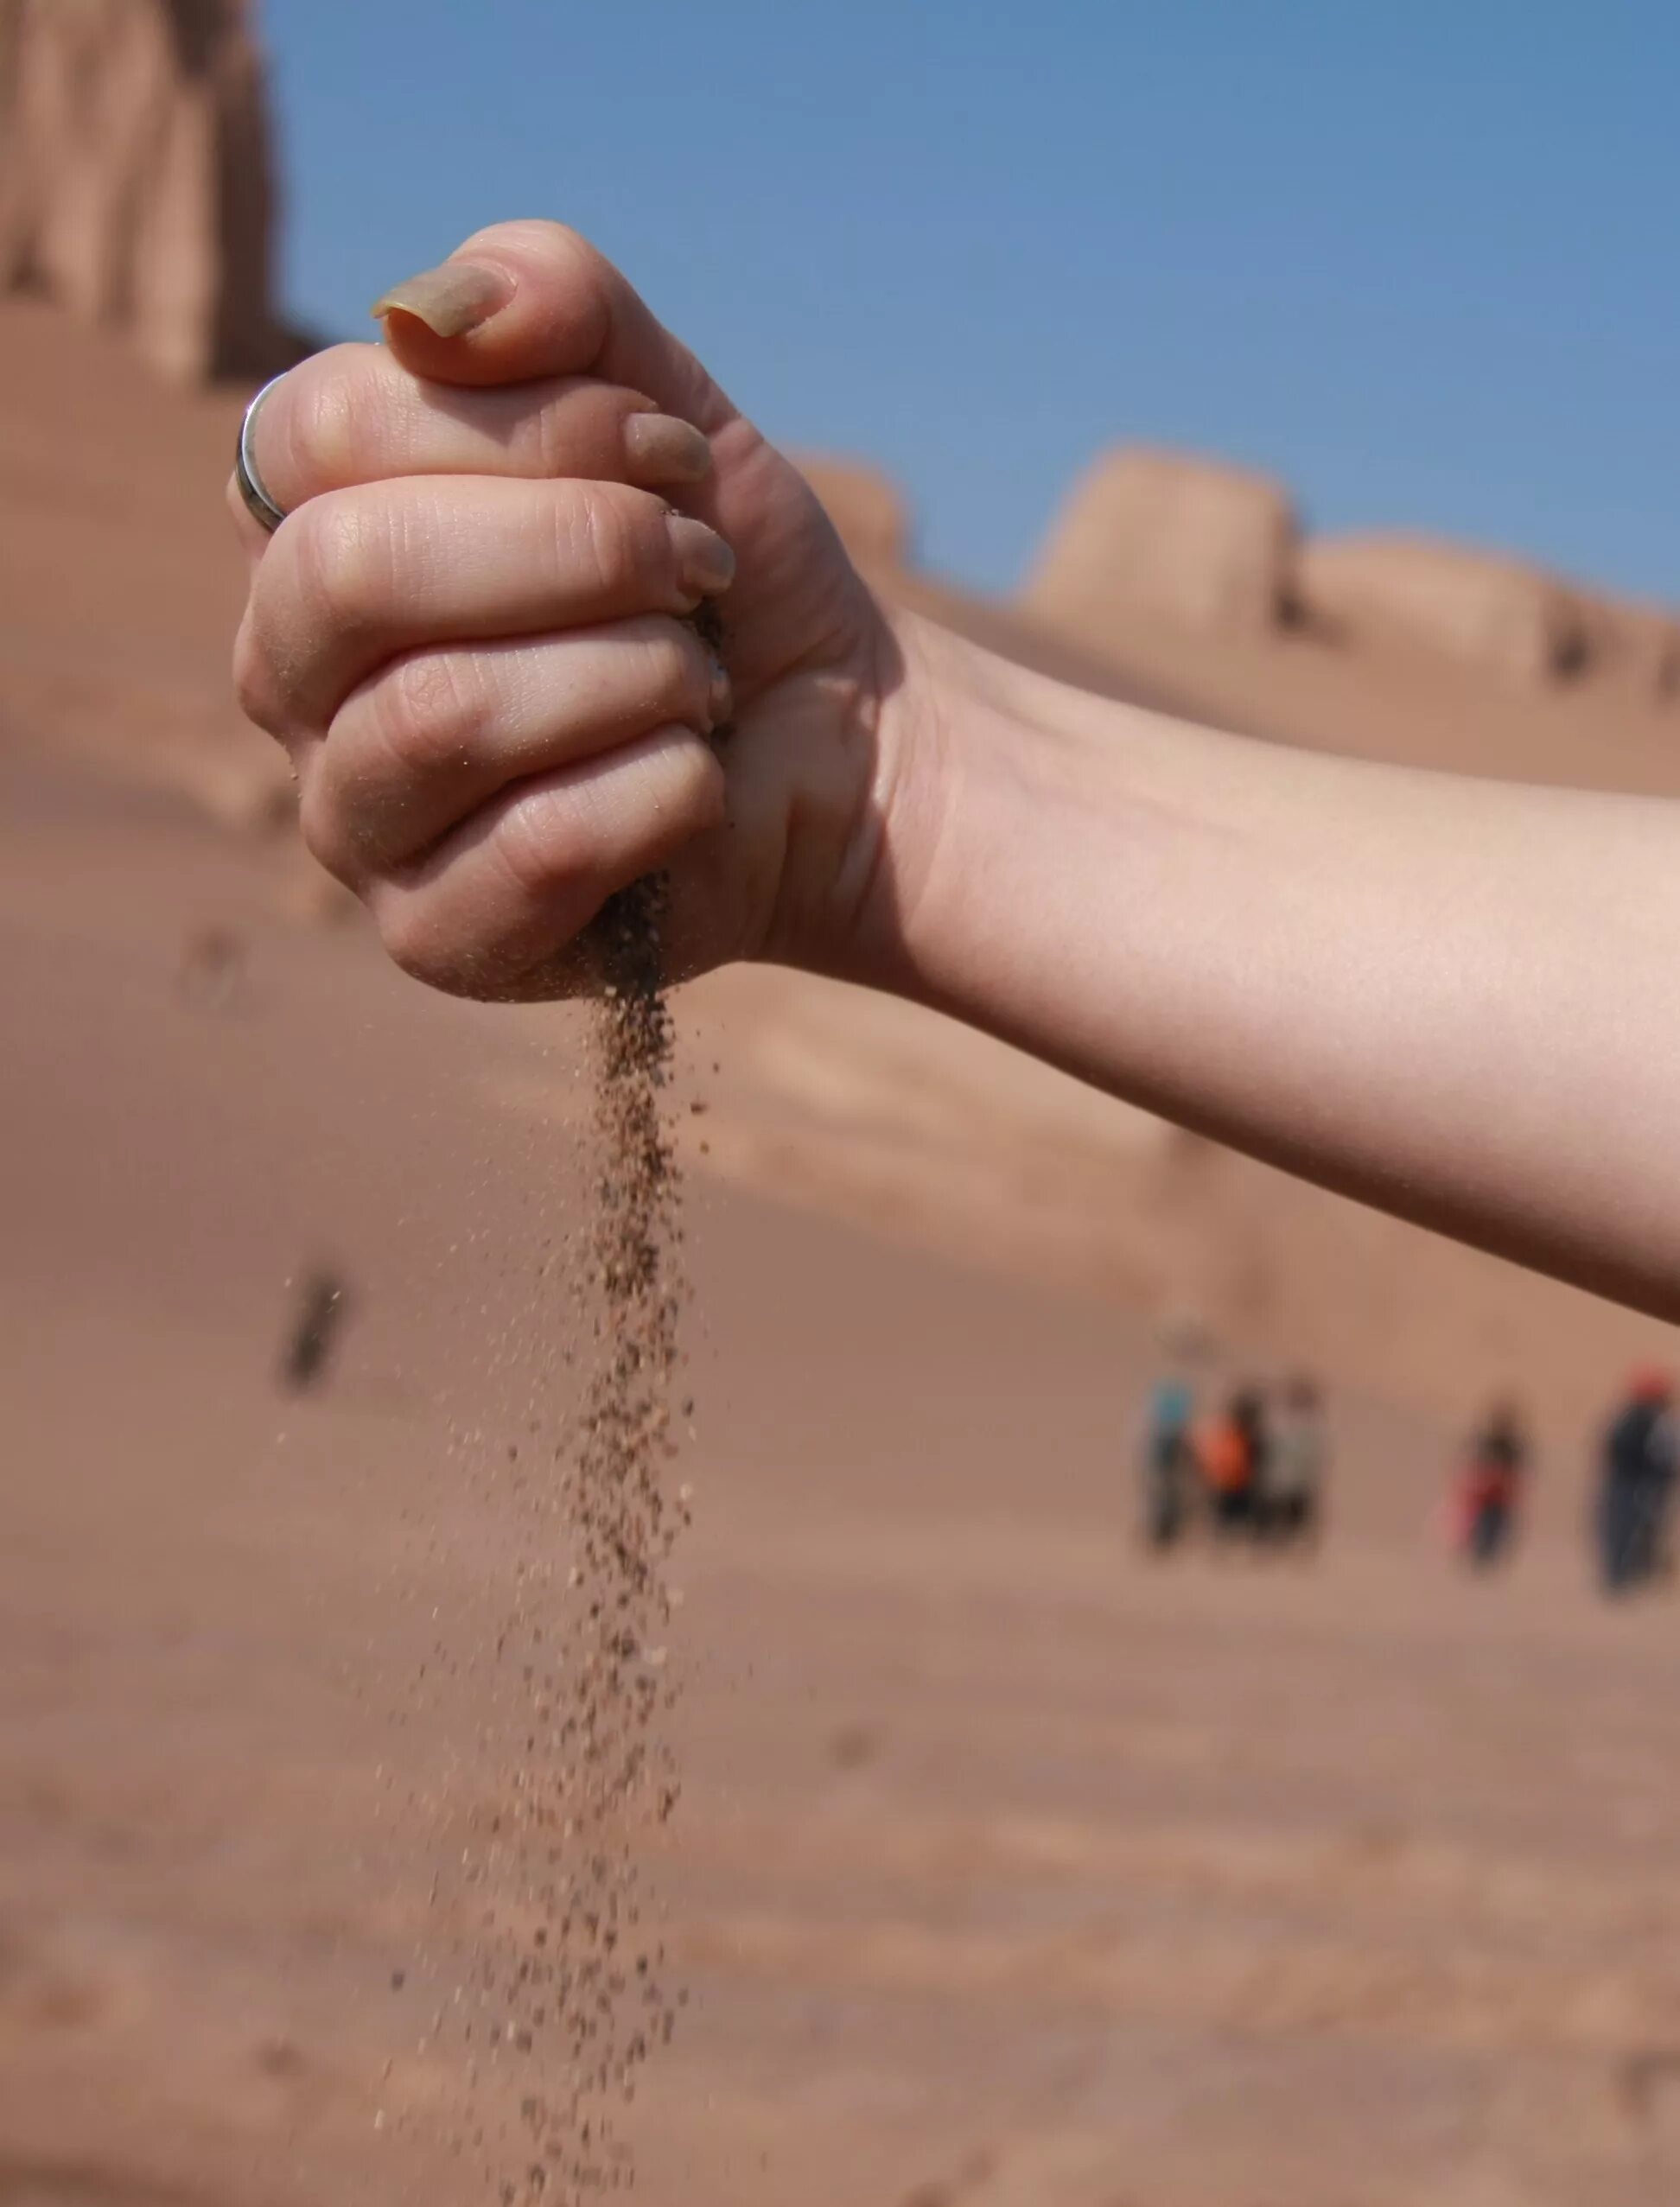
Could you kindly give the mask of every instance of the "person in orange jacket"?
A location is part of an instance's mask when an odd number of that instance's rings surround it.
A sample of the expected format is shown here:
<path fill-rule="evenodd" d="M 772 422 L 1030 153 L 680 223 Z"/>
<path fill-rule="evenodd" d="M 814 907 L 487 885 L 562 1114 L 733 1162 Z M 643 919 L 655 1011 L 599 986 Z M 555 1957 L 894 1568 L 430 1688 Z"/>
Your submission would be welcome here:
<path fill-rule="evenodd" d="M 1263 1399 L 1257 1389 L 1245 1385 L 1232 1393 L 1222 1411 L 1200 1425 L 1196 1436 L 1197 1460 L 1215 1530 L 1225 1537 L 1257 1530 L 1257 1507 L 1263 1491 L 1270 1444 Z"/>

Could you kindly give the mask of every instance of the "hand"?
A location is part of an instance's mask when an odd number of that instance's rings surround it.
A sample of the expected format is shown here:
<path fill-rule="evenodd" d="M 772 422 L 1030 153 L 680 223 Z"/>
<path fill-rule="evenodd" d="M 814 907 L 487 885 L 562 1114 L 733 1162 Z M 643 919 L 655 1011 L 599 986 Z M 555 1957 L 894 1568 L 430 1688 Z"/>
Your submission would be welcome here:
<path fill-rule="evenodd" d="M 253 433 L 259 473 L 288 519 L 266 538 L 229 492 L 254 568 L 234 665 L 242 704 L 295 760 L 304 836 L 315 856 L 364 899 L 397 963 L 443 989 L 499 998 L 570 994 L 592 977 L 577 939 L 609 894 L 655 868 L 668 871 L 667 969 L 682 976 L 742 956 L 844 969 L 862 936 L 889 922 L 886 818 L 903 766 L 903 665 L 894 636 L 810 491 L 598 253 L 560 226 L 526 221 L 490 228 L 385 301 L 388 347 L 342 346 L 296 368 L 263 404 Z M 722 618 L 722 667 L 689 617 L 714 598 Z"/>

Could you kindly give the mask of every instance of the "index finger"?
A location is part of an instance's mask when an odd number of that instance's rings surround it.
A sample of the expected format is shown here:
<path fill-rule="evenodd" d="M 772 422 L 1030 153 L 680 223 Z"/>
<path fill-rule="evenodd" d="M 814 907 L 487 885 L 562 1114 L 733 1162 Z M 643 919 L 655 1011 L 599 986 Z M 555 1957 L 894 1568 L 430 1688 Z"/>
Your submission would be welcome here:
<path fill-rule="evenodd" d="M 249 420 L 250 450 L 265 494 L 286 514 L 317 494 L 398 476 L 461 474 L 576 478 L 667 489 L 699 481 L 710 467 L 710 446 L 692 425 L 659 413 L 641 394 L 586 377 L 552 378 L 467 391 L 417 378 L 380 346 L 339 345 L 300 363 L 262 393 Z"/>

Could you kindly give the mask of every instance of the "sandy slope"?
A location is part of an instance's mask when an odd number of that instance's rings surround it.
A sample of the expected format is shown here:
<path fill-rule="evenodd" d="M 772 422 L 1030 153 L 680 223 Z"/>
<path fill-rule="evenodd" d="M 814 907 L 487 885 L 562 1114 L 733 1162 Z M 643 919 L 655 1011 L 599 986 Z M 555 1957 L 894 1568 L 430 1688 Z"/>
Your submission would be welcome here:
<path fill-rule="evenodd" d="M 1123 1437 L 1145 1345 L 1124 1316 L 703 1186 L 694 1212 L 697 1505 L 678 1640 L 687 1799 L 655 1873 L 694 2004 L 636 2115 L 645 2197 L 659 2202 L 978 2202 L 978 2207 L 1659 2207 L 1680 2179 L 1680 1918 L 1672 1877 L 1680 1757 L 1667 1610 L 1607 1616 L 1581 1584 L 1574 1466 L 1550 1465 L 1541 1530 L 1516 1577 L 1485 1592 L 1460 1586 L 1423 1537 L 1443 1437 L 1430 1425 L 1352 1399 L 1335 1544 L 1315 1571 L 1145 1568 L 1130 1552 Z M 568 1302 L 551 1266 L 576 1208 L 569 1125 L 522 1100 L 570 1057 L 570 1014 L 506 1020 L 409 988 L 360 941 L 277 919 L 265 868 L 167 800 L 13 763 L 0 805 L 0 989 L 15 1051 L 0 1098 L 0 1394 L 8 1409 L 0 1551 L 0 2199 L 10 2207 L 268 2207 L 482 2199 L 519 2082 L 490 2063 L 471 2092 L 456 2042 L 418 2045 L 433 2004 L 469 1969 L 478 1905 L 455 1873 L 507 1784 L 517 1710 L 493 1652 L 534 1523 L 506 1469 L 505 1442 L 564 1429 Z M 269 1380 L 288 1274 L 325 1251 L 347 1265 L 360 1301 L 331 1393 L 299 1409 Z M 212 916 L 245 931 L 249 962 L 225 1011 L 181 1000 L 181 941 Z"/>

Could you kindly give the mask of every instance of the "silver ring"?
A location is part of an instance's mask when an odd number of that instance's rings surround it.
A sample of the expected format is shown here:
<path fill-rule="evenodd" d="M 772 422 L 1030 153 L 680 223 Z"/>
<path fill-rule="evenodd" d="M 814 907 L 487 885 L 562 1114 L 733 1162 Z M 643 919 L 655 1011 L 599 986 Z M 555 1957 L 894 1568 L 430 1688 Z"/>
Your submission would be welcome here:
<path fill-rule="evenodd" d="M 287 517 L 263 485 L 252 452 L 252 433 L 256 418 L 263 404 L 284 375 L 272 378 L 258 391 L 244 411 L 236 449 L 235 476 L 243 501 L 251 516 L 266 532 L 272 534 Z"/>

